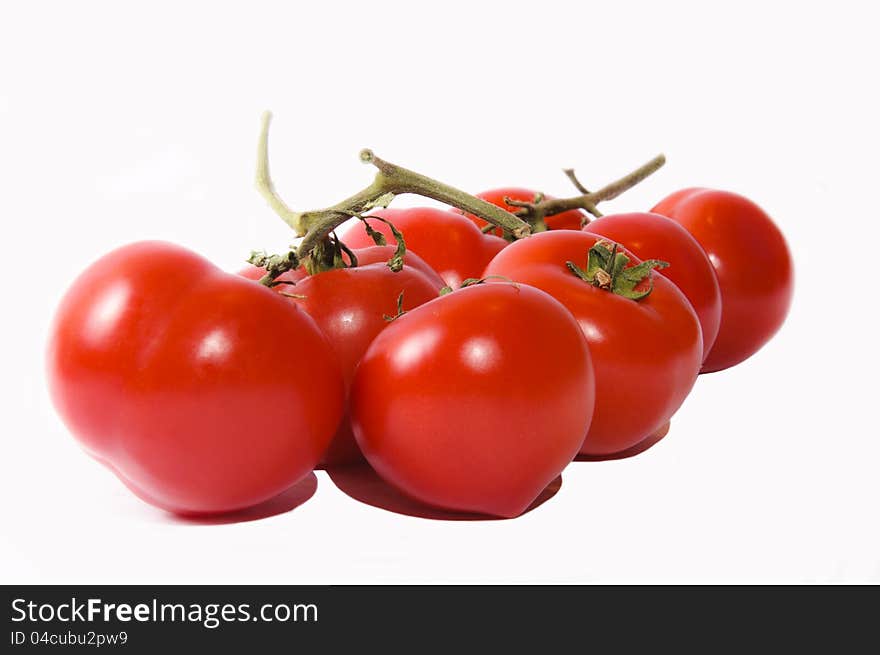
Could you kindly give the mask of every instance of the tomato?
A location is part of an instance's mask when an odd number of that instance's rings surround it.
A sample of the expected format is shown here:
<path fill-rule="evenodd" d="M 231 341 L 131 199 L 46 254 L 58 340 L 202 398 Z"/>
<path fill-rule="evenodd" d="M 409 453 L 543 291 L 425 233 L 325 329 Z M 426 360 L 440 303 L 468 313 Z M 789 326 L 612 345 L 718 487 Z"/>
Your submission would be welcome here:
<path fill-rule="evenodd" d="M 236 275 L 225 273 L 189 250 L 163 242 L 140 242 L 119 248 L 99 259 L 77 278 L 62 300 L 51 329 L 47 360 L 51 396 L 59 414 L 85 449 L 113 470 L 138 495 L 161 508 L 180 513 L 216 513 L 246 508 L 275 496 L 309 474 L 326 449 L 342 417 L 345 385 L 332 349 L 312 318 L 270 289 Z"/>
<path fill-rule="evenodd" d="M 688 230 L 703 247 L 715 269 L 722 297 L 722 313 L 718 336 L 704 363 L 703 372 L 718 371 L 740 363 L 758 351 L 779 329 L 787 316 L 793 293 L 793 263 L 784 236 L 769 216 L 757 205 L 745 197 L 730 192 L 695 188 L 680 191 L 660 202 L 653 211 L 667 215 Z"/>
<path fill-rule="evenodd" d="M 350 384 L 357 366 L 372 340 L 390 324 L 388 320 L 398 314 L 398 298 L 402 303 L 402 310 L 407 311 L 438 297 L 443 283 L 436 273 L 422 264 L 428 272 L 416 267 L 413 262 L 422 261 L 413 253 L 406 253 L 404 267 L 396 273 L 385 265 L 394 247 L 373 246 L 355 251 L 359 264 L 355 267 L 330 270 L 305 277 L 293 287 L 282 285 L 274 287 L 277 291 L 297 294 L 290 300 L 299 305 L 311 316 L 328 339 L 341 365 L 346 384 Z M 360 459 L 360 452 L 354 440 L 347 414 L 342 421 L 321 465 L 325 467 L 349 463 Z"/>
<path fill-rule="evenodd" d="M 589 428 L 595 393 L 592 367 L 586 342 L 571 314 L 548 295 L 529 286 L 493 282 L 466 287 L 425 304 L 400 317 L 376 337 L 358 367 L 351 392 L 351 409 L 355 436 L 370 464 L 386 481 L 419 501 L 441 508 L 509 517 L 521 514 L 576 455 Z"/>
<path fill-rule="evenodd" d="M 285 282 L 295 282 L 296 286 L 281 284 L 272 288 L 290 297 L 313 317 L 328 338 L 341 364 L 347 386 L 350 382 L 357 364 L 371 341 L 388 323 L 385 317 L 396 316 L 398 299 L 403 292 L 402 309 L 407 310 L 437 297 L 446 282 L 415 253 L 408 251 L 404 254 L 404 269 L 395 273 L 388 268 L 387 262 L 395 254 L 395 246 L 373 246 L 354 250 L 359 265 L 353 268 L 332 270 L 309 276 L 304 267 L 285 272 L 276 279 Z M 330 446 L 318 466 L 324 468 L 357 462 L 363 459 L 352 434 L 349 417 L 346 413 Z M 238 274 L 258 281 L 267 272 L 263 268 L 249 265 Z M 344 253 L 343 258 L 350 263 L 350 257 Z"/>
<path fill-rule="evenodd" d="M 537 191 L 519 187 L 505 187 L 481 192 L 476 196 L 514 214 L 518 208 L 505 202 L 505 197 L 517 201 L 533 202 L 537 194 Z M 579 210 L 569 210 L 545 218 L 546 229 L 553 230 L 563 229 L 580 230 L 588 216 Z M 464 213 L 466 217 L 482 230 L 488 223 L 474 214 Z M 503 232 L 500 228 L 497 228 L 490 233 L 501 237 Z M 547 200 L 553 197 L 544 195 Z"/>
<path fill-rule="evenodd" d="M 448 210 L 429 208 L 380 209 L 372 213 L 389 221 L 403 233 L 408 251 L 415 252 L 453 288 L 459 287 L 462 281 L 469 278 L 479 278 L 484 268 L 495 254 L 507 245 L 506 241 L 498 237 L 482 234 L 476 226 L 462 215 Z M 351 249 L 373 245 L 372 241 L 359 219 L 351 219 L 336 230 L 339 236 Z M 393 236 L 389 226 L 379 221 L 372 221 L 370 226 L 391 240 Z"/>
<path fill-rule="evenodd" d="M 632 447 L 659 430 L 680 406 L 695 382 L 702 360 L 702 341 L 700 323 L 688 300 L 672 282 L 659 274 L 651 272 L 634 292 L 650 294 L 637 301 L 584 281 L 570 269 L 567 262 L 581 267 L 603 237 L 580 231 L 559 230 L 535 234 L 512 244 L 496 256 L 486 269 L 485 275 L 498 275 L 542 289 L 561 302 L 575 316 L 589 344 L 596 376 L 596 406 L 592 425 L 580 452 L 585 455 L 605 455 L 617 453 Z M 617 252 L 629 257 L 632 269 L 640 263 L 635 256 L 620 247 Z M 552 387 L 551 377 L 544 383 Z M 549 333 L 543 338 L 554 338 Z"/>
<path fill-rule="evenodd" d="M 660 273 L 675 283 L 689 300 L 701 322 L 704 360 L 714 343 L 718 333 L 722 310 L 721 295 L 714 269 L 708 257 L 698 242 L 680 225 L 664 216 L 650 213 L 639 212 L 604 216 L 589 223 L 584 230 L 594 234 L 602 235 L 622 245 L 640 259 L 658 259 L 670 263 Z"/>

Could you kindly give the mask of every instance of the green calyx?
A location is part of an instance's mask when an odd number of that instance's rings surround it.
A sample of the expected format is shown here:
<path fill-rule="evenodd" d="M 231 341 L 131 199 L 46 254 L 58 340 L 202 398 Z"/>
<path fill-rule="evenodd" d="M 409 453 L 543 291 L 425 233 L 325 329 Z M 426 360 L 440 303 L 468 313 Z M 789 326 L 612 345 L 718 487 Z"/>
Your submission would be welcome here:
<path fill-rule="evenodd" d="M 325 239 L 317 244 L 303 263 L 310 275 L 329 270 L 341 268 L 352 268 L 358 266 L 358 260 L 354 252 L 341 240 L 336 236 L 335 232 L 331 232 Z M 403 270 L 406 248 L 403 234 L 389 221 L 379 216 L 351 213 L 351 218 L 356 218 L 362 222 L 366 232 L 376 245 L 383 246 L 387 245 L 386 237 L 370 225 L 370 221 L 375 220 L 387 224 L 396 242 L 396 247 L 391 257 L 387 262 L 387 266 L 394 272 Z"/>
<path fill-rule="evenodd" d="M 355 215 L 363 224 L 367 234 L 374 242 L 377 246 L 384 246 L 388 244 L 385 235 L 373 228 L 369 223 L 370 220 L 377 220 L 386 224 L 392 233 L 397 245 L 392 257 L 388 260 L 387 265 L 393 272 L 399 272 L 404 267 L 404 257 L 406 250 L 404 235 L 388 220 L 378 216 L 372 215 L 365 216 Z"/>
<path fill-rule="evenodd" d="M 594 286 L 636 301 L 647 297 L 653 289 L 652 270 L 669 267 L 669 262 L 653 259 L 644 261 L 637 265 L 629 267 L 630 258 L 620 251 L 618 244 L 607 241 L 599 240 L 591 247 L 588 253 L 586 271 L 570 261 L 565 262 L 568 269 L 580 279 Z"/>
<path fill-rule="evenodd" d="M 294 249 L 283 255 L 269 255 L 261 251 L 253 251 L 247 262 L 266 269 L 267 274 L 260 282 L 272 287 L 279 282 L 275 279 L 285 272 L 295 269 L 302 265 L 310 275 L 336 269 L 358 267 L 357 255 L 332 231 L 313 248 L 305 259 L 300 259 Z M 359 214 L 351 214 L 355 218 L 361 220 L 369 237 L 378 245 L 383 246 L 388 245 L 385 236 L 370 225 L 368 221 L 377 220 L 388 225 L 397 245 L 387 265 L 394 273 L 403 269 L 406 249 L 404 238 L 401 232 L 389 221 L 379 216 L 363 216 Z"/>
<path fill-rule="evenodd" d="M 387 322 L 392 322 L 405 314 L 406 312 L 403 308 L 404 297 L 404 293 L 405 292 L 401 291 L 397 298 L 396 309 L 396 314 L 394 315 L 383 314 L 383 319 Z"/>
<path fill-rule="evenodd" d="M 252 251 L 250 256 L 246 261 L 253 265 L 266 270 L 266 274 L 258 281 L 263 285 L 271 287 L 275 286 L 281 282 L 275 279 L 288 271 L 293 270 L 299 267 L 300 263 L 295 251 L 291 250 L 283 255 L 275 254 L 269 254 L 264 251 Z"/>
<path fill-rule="evenodd" d="M 310 275 L 335 269 L 355 267 L 359 264 L 355 253 L 350 249 L 336 236 L 332 231 L 324 240 L 318 243 L 302 263 Z M 347 255 L 348 261 L 342 256 Z"/>

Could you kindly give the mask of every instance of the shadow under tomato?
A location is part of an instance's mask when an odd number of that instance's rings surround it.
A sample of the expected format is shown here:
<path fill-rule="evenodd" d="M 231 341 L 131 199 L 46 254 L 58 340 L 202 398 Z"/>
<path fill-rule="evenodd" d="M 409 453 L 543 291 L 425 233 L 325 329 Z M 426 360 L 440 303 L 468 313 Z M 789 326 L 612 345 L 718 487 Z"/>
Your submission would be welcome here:
<path fill-rule="evenodd" d="M 244 509 L 231 512 L 206 514 L 192 514 L 184 515 L 168 513 L 166 518 L 173 522 L 202 525 L 216 525 L 246 522 L 260 520 L 292 511 L 310 499 L 316 493 L 318 482 L 314 473 L 309 473 L 306 477 L 282 493 L 260 504 Z"/>
<path fill-rule="evenodd" d="M 460 512 L 433 507 L 411 498 L 383 480 L 367 463 L 326 468 L 325 471 L 335 485 L 344 493 L 356 501 L 391 512 L 404 515 L 435 520 L 458 521 L 482 521 L 507 520 L 503 517 L 469 512 Z M 526 510 L 520 516 L 532 511 L 554 496 L 561 489 L 562 479 L 561 474 L 548 485 Z"/>
<path fill-rule="evenodd" d="M 670 422 L 667 422 L 664 426 L 634 446 L 619 452 L 615 453 L 599 455 L 592 455 L 580 454 L 573 460 L 577 462 L 586 461 L 606 461 L 623 459 L 635 456 L 651 448 L 664 438 L 668 434 L 670 427 Z"/>

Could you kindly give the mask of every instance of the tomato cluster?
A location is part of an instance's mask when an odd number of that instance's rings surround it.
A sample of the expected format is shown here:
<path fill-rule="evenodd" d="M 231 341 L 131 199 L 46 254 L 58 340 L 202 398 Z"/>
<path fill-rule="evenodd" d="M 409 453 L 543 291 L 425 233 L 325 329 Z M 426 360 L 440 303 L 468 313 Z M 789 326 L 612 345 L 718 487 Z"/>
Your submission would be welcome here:
<path fill-rule="evenodd" d="M 424 208 L 328 212 L 337 219 L 308 257 L 257 257 L 238 274 L 224 272 L 191 251 L 163 242 L 137 242 L 104 255 L 77 278 L 59 306 L 48 348 L 49 387 L 58 412 L 85 449 L 146 501 L 179 514 L 210 514 L 238 510 L 269 500 L 319 467 L 369 466 L 391 486 L 429 507 L 504 517 L 523 514 L 573 459 L 612 459 L 659 440 L 702 372 L 717 371 L 743 361 L 757 351 L 781 326 L 792 298 L 792 261 L 783 236 L 765 212 L 743 196 L 695 187 L 672 194 L 649 211 L 592 218 L 579 208 L 557 211 L 530 221 L 534 234 L 516 235 L 468 211 Z M 542 206 L 543 195 L 513 186 L 476 196 L 519 217 Z M 460 204 L 492 217 L 478 201 Z"/>

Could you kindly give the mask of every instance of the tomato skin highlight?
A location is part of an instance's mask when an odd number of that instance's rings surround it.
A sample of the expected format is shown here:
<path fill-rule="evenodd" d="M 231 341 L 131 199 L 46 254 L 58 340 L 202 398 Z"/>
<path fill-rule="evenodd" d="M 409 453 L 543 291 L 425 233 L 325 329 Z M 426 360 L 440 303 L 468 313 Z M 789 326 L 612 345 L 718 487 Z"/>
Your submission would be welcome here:
<path fill-rule="evenodd" d="M 475 195 L 480 198 L 514 214 L 519 207 L 509 205 L 504 201 L 505 197 L 517 201 L 533 202 L 538 192 L 530 189 L 519 187 L 503 187 L 485 191 Z M 548 230 L 568 229 L 573 230 L 580 230 L 587 216 L 579 210 L 570 210 L 544 218 Z M 487 225 L 486 221 L 472 214 L 453 210 L 463 214 L 477 226 L 480 230 Z M 501 237 L 504 233 L 499 227 L 489 233 Z M 545 196 L 546 199 L 552 199 L 552 196 Z"/>
<path fill-rule="evenodd" d="M 722 298 L 722 314 L 718 336 L 704 363 L 703 373 L 723 370 L 746 360 L 766 344 L 779 329 L 787 316 L 793 294 L 794 278 L 792 258 L 784 236 L 769 216 L 751 200 L 731 192 L 696 188 L 683 190 L 660 202 L 653 211 L 664 213 L 687 229 L 703 247 L 715 269 Z"/>
<path fill-rule="evenodd" d="M 407 249 L 416 253 L 443 278 L 446 284 L 453 288 L 458 288 L 463 280 L 470 278 L 479 278 L 483 270 L 493 256 L 507 245 L 506 241 L 498 237 L 482 234 L 471 221 L 467 220 L 462 214 L 442 209 L 420 207 L 400 209 L 383 209 L 370 213 L 390 221 L 404 236 Z M 353 218 L 338 228 L 337 233 L 347 246 L 354 249 L 368 246 L 374 243 L 372 239 L 366 232 L 360 220 Z M 389 243 L 393 243 L 393 236 L 389 227 L 381 221 L 370 221 L 371 227 L 385 235 Z"/>
<path fill-rule="evenodd" d="M 641 260 L 658 259 L 669 263 L 668 267 L 657 272 L 671 280 L 687 297 L 699 318 L 702 330 L 704 360 L 716 339 L 721 321 L 722 307 L 721 294 L 715 271 L 710 260 L 701 246 L 692 235 L 679 224 L 665 216 L 643 212 L 634 212 L 622 214 L 607 215 L 590 222 L 583 231 L 604 236 L 622 245 Z"/>
<path fill-rule="evenodd" d="M 191 251 L 164 242 L 140 242 L 118 248 L 92 264 L 74 282 L 60 303 L 50 334 L 47 365 L 51 397 L 62 419 L 87 451 L 108 466 L 141 497 L 166 510 L 183 514 L 204 514 L 234 511 L 266 501 L 308 475 L 327 447 L 342 415 L 345 384 L 329 345 L 311 317 L 269 289 L 239 276 L 225 273 Z"/>
<path fill-rule="evenodd" d="M 596 405 L 591 427 L 580 451 L 583 455 L 604 455 L 618 453 L 634 446 L 659 429 L 682 404 L 696 380 L 702 360 L 701 328 L 696 314 L 684 295 L 673 283 L 659 274 L 653 273 L 653 291 L 645 298 L 635 301 L 593 286 L 575 276 L 566 266 L 567 260 L 583 267 L 590 248 L 603 237 L 581 231 L 559 230 L 540 233 L 513 243 L 494 258 L 485 271 L 485 275 L 498 275 L 542 289 L 561 302 L 575 317 L 588 341 L 596 376 Z M 640 261 L 624 249 L 634 265 Z"/>
<path fill-rule="evenodd" d="M 590 425 L 595 391 L 592 366 L 586 342 L 571 314 L 545 293 L 525 285 L 491 282 L 461 289 L 430 302 L 398 318 L 373 341 L 356 372 L 351 394 L 351 409 L 355 436 L 372 467 L 388 482 L 423 503 L 447 509 L 509 517 L 521 514 L 577 453 Z"/>

